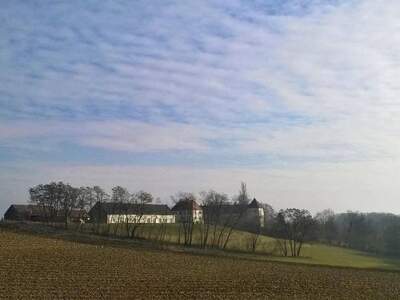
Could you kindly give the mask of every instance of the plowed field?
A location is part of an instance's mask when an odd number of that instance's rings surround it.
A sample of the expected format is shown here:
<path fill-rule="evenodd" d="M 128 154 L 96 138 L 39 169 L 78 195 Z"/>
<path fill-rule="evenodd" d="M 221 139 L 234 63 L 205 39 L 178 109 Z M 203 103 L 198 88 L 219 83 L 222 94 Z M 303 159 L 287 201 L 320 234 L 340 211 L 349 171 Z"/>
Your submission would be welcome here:
<path fill-rule="evenodd" d="M 59 298 L 69 299 L 82 298 L 98 299 L 105 298 L 111 299 L 122 298 L 167 298 L 171 299 L 184 298 L 196 298 L 200 299 L 215 298 L 230 298 L 245 299 L 265 298 L 366 299 L 400 299 L 400 273 L 379 271 L 334 268 L 258 261 L 197 255 L 169 251 L 140 248 L 131 248 L 108 245 L 106 246 L 80 243 L 8 231 L 0 228 L 0 298 L 54 299 Z"/>

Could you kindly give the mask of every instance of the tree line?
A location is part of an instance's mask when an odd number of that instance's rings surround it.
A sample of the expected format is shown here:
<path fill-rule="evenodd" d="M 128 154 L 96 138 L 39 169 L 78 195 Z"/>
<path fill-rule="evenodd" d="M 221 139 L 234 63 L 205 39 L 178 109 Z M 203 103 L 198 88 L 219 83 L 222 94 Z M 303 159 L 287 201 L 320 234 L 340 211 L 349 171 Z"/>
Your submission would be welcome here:
<path fill-rule="evenodd" d="M 320 241 L 331 245 L 335 245 L 369 252 L 379 254 L 393 255 L 400 256 L 400 216 L 387 213 L 365 213 L 349 211 L 345 213 L 335 214 L 333 211 L 328 209 L 316 214 L 315 219 L 318 225 L 316 233 L 316 238 Z"/>
<path fill-rule="evenodd" d="M 250 200 L 245 182 L 241 184 L 238 194 L 232 197 L 212 190 L 202 192 L 198 194 L 180 192 L 170 198 L 175 203 L 182 201 L 195 201 L 200 204 L 203 210 L 203 222 L 194 225 L 190 215 L 182 216 L 178 226 L 178 236 L 179 242 L 187 246 L 192 246 L 194 230 L 198 231 L 200 238 L 200 247 L 226 249 L 233 232 L 237 229 L 248 231 L 250 235 L 248 242 L 248 249 L 255 251 L 261 234 L 275 237 L 276 250 L 283 256 L 300 256 L 304 243 L 309 242 L 318 242 L 381 254 L 400 255 L 400 217 L 392 214 L 351 212 L 335 214 L 332 210 L 328 209 L 313 215 L 307 210 L 295 208 L 282 209 L 276 212 L 270 205 L 263 203 L 264 218 L 263 223 L 253 222 L 246 217 L 246 210 Z M 119 186 L 113 187 L 110 195 L 99 186 L 87 187 L 76 187 L 60 182 L 52 182 L 48 184 L 40 184 L 29 189 L 31 203 L 36 204 L 41 208 L 47 221 L 62 220 L 67 228 L 73 209 L 89 210 L 96 203 L 114 203 L 116 208 L 125 208 L 124 204 L 136 204 L 138 219 L 134 222 L 130 222 L 127 217 L 132 211 L 120 214 L 123 220 L 112 226 L 107 224 L 105 234 L 112 234 L 116 235 L 118 231 L 124 230 L 127 237 L 136 238 L 139 227 L 143 224 L 139 221 L 143 213 L 142 207 L 146 204 L 154 202 L 153 194 L 143 191 L 131 193 L 126 188 Z M 164 240 L 166 232 L 166 224 L 159 224 L 158 240 Z M 93 222 L 93 232 L 100 233 L 100 224 Z"/>
<path fill-rule="evenodd" d="M 376 254 L 395 256 L 400 256 L 400 216 L 387 213 L 364 213 L 351 211 L 335 214 L 333 210 L 327 209 L 317 213 L 313 217 L 307 210 L 295 209 L 292 208 L 271 213 L 270 218 L 267 222 L 266 231 L 267 235 L 276 237 L 276 241 L 277 247 L 283 256 L 299 256 L 302 245 L 306 242 L 317 242 L 335 246 L 344 247 L 364 251 Z"/>

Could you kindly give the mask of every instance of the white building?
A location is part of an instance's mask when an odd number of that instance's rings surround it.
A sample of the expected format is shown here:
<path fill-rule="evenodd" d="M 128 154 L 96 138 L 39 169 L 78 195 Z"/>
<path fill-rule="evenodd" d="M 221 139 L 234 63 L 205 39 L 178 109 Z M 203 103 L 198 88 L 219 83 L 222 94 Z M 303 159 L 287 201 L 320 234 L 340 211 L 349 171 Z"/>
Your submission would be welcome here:
<path fill-rule="evenodd" d="M 187 199 L 188 200 L 182 200 L 177 203 L 172 209 L 172 210 L 176 215 L 176 222 L 186 223 L 190 222 L 195 223 L 202 223 L 203 221 L 203 212 L 202 208 L 198 205 L 196 201 Z"/>
<path fill-rule="evenodd" d="M 175 223 L 175 215 L 171 214 L 165 215 L 160 214 L 156 214 L 152 213 L 154 214 L 108 214 L 107 217 L 107 224 L 118 223 L 171 223 Z"/>
<path fill-rule="evenodd" d="M 103 203 L 97 202 L 89 212 L 90 219 L 94 222 L 111 224 L 114 223 L 164 223 L 175 223 L 175 214 L 171 212 L 170 208 L 166 205 L 154 204 L 142 204 L 120 203 L 107 202 Z"/>

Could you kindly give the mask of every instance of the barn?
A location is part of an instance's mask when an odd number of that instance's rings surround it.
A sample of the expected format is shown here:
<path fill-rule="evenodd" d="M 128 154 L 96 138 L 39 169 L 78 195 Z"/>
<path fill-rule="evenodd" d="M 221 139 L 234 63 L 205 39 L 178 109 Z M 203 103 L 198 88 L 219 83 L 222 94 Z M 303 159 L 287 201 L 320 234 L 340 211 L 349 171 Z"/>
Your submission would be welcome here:
<path fill-rule="evenodd" d="M 102 202 L 97 202 L 89 212 L 89 217 L 91 222 L 100 223 L 141 223 L 175 223 L 175 216 L 167 205 L 159 204 L 144 204 L 124 203 Z"/>
<path fill-rule="evenodd" d="M 27 204 L 28 205 L 18 204 L 12 204 L 7 210 L 4 215 L 4 220 L 15 221 L 23 221 L 44 222 L 48 221 L 57 222 L 64 222 L 64 211 L 62 210 L 57 211 L 57 215 L 52 218 L 48 217 L 43 208 L 37 205 Z M 72 209 L 69 213 L 69 220 L 72 222 L 80 222 L 87 218 L 87 211 L 80 209 Z"/>
<path fill-rule="evenodd" d="M 45 219 L 42 211 L 38 206 L 34 205 L 28 205 L 12 204 L 7 210 L 4 215 L 4 219 L 6 220 L 17 221 L 44 221 Z"/>

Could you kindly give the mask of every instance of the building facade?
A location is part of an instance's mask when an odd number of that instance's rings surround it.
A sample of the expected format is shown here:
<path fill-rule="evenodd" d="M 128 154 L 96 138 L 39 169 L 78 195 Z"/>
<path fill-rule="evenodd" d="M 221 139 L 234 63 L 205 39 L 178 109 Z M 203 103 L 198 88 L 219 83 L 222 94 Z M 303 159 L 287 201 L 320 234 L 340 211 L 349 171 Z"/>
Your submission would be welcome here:
<path fill-rule="evenodd" d="M 265 226 L 265 218 L 264 209 L 261 203 L 254 199 L 248 204 L 244 204 L 220 203 L 203 206 L 203 215 L 205 222 L 214 224 L 216 223 L 225 226 L 232 226 L 238 229 L 249 231 L 258 231 Z"/>
<path fill-rule="evenodd" d="M 61 209 L 59 210 L 50 212 L 49 208 L 31 204 L 26 205 L 14 204 L 7 209 L 4 215 L 4 220 L 13 221 L 19 221 L 42 222 L 65 222 L 65 211 Z M 73 209 L 68 212 L 68 222 L 84 222 L 87 218 L 87 214 L 85 210 L 79 209 Z"/>
<path fill-rule="evenodd" d="M 260 202 L 259 202 L 254 198 L 247 207 L 243 219 L 243 224 L 251 227 L 252 226 L 256 228 L 263 228 L 265 223 L 265 218 L 264 209 L 261 204 Z"/>
<path fill-rule="evenodd" d="M 108 214 L 107 217 L 107 222 L 108 224 L 119 223 L 144 223 L 142 224 L 149 223 L 157 224 L 160 223 L 175 223 L 175 215 L 171 214 L 166 215 L 153 213 L 151 214 Z"/>
<path fill-rule="evenodd" d="M 176 222 L 185 223 L 202 223 L 203 221 L 203 210 L 201 206 L 194 200 L 180 200 L 182 201 L 177 202 L 173 208 L 172 207 L 172 211 L 176 216 Z"/>
<path fill-rule="evenodd" d="M 175 223 L 175 216 L 167 205 L 155 204 L 137 204 L 129 203 L 97 202 L 89 212 L 90 221 L 96 223 L 105 223 L 109 224 L 120 223 L 151 223 L 155 224 L 160 223 Z"/>

